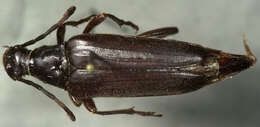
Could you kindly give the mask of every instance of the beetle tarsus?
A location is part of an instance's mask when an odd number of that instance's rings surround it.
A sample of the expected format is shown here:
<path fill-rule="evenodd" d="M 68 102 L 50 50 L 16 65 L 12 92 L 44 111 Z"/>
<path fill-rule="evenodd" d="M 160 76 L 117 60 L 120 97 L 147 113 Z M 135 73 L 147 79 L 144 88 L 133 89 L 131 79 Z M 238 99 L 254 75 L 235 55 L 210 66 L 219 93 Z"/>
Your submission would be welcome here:
<path fill-rule="evenodd" d="M 76 27 L 79 25 L 89 21 L 91 19 L 97 15 L 91 15 L 87 17 L 79 20 L 77 21 L 68 21 L 64 23 L 64 25 L 68 25 Z"/>
<path fill-rule="evenodd" d="M 146 116 L 161 117 L 162 115 L 163 114 L 158 114 L 154 112 L 150 112 L 138 111 L 134 110 L 134 106 L 130 108 L 126 109 L 113 110 L 109 111 L 98 111 L 96 107 L 93 99 L 88 97 L 89 98 L 87 98 L 83 100 L 85 108 L 90 112 L 95 114 L 102 115 L 109 115 L 124 114 L 132 115 L 137 114 L 137 115 Z"/>
<path fill-rule="evenodd" d="M 159 114 L 155 112 L 150 112 L 138 111 L 134 110 L 134 107 L 130 107 L 132 108 L 124 109 L 117 110 L 107 111 L 100 111 L 92 112 L 99 115 L 108 115 L 123 114 L 133 115 L 135 114 L 143 116 L 149 116 L 156 117 L 160 117 L 164 116 L 160 113 Z"/>
<path fill-rule="evenodd" d="M 111 19 L 115 22 L 121 27 L 123 25 L 127 25 L 131 27 L 137 31 L 139 30 L 139 27 L 133 23 L 129 21 L 125 21 L 121 19 L 120 19 L 115 16 L 111 14 L 105 13 L 101 13 L 103 14 L 100 14 L 96 16 L 92 19 L 84 30 L 83 33 L 86 34 L 90 32 L 94 28 L 98 25 L 102 23 L 106 18 L 110 18 Z"/>

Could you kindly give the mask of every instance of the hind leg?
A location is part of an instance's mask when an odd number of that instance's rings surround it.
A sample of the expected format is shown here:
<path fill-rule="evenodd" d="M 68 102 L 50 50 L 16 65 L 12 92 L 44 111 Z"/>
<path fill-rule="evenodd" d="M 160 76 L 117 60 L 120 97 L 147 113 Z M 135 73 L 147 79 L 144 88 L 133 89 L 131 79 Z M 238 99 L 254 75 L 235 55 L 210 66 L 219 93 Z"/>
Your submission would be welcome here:
<path fill-rule="evenodd" d="M 110 18 L 111 19 L 120 26 L 125 25 L 127 25 L 131 27 L 137 31 L 139 30 L 138 26 L 133 23 L 129 21 L 125 21 L 121 19 L 120 19 L 115 16 L 111 14 L 105 13 L 101 13 L 103 14 L 100 14 L 94 17 L 89 23 L 86 27 L 83 32 L 85 34 L 89 33 L 94 28 L 103 22 L 106 18 Z"/>
<path fill-rule="evenodd" d="M 123 114 L 133 115 L 135 114 L 143 116 L 147 116 L 160 117 L 163 115 L 161 114 L 157 114 L 154 112 L 150 112 L 138 111 L 134 110 L 134 107 L 129 108 L 125 109 L 114 110 L 108 111 L 98 111 L 92 98 L 88 98 L 84 100 L 84 105 L 88 111 L 89 111 L 95 114 L 102 115 L 108 115 Z"/>
<path fill-rule="evenodd" d="M 164 27 L 166 28 L 161 28 L 152 30 L 142 33 L 136 36 L 141 37 L 149 37 L 147 38 L 151 37 L 158 38 L 163 38 L 170 35 L 177 34 L 178 32 L 178 28 L 176 27 Z"/>

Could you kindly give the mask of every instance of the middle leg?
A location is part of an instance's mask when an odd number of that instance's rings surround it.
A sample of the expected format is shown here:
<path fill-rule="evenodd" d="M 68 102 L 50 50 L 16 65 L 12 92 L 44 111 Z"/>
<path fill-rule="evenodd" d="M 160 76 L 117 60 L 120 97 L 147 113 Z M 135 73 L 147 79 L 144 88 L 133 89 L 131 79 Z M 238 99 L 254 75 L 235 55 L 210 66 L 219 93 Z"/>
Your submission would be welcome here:
<path fill-rule="evenodd" d="M 91 20 L 87 25 L 83 32 L 84 34 L 88 34 L 91 31 L 97 26 L 103 22 L 106 18 L 110 18 L 111 19 L 115 22 L 120 26 L 125 25 L 127 25 L 131 27 L 137 31 L 139 30 L 138 26 L 135 24 L 129 21 L 125 21 L 121 19 L 120 19 L 115 16 L 111 14 L 105 13 L 101 13 L 103 14 L 96 15 L 92 15 L 85 18 L 81 19 L 77 21 L 68 21 L 63 24 L 63 25 L 58 28 L 57 33 L 57 42 L 58 44 L 62 44 L 64 41 L 64 37 L 66 29 L 66 26 L 73 26 L 75 27 L 79 25 L 89 21 L 90 20 Z"/>
<path fill-rule="evenodd" d="M 83 32 L 85 34 L 89 33 L 94 28 L 98 25 L 102 23 L 106 18 L 110 18 L 111 19 L 121 27 L 123 25 L 127 25 L 131 27 L 137 31 L 139 30 L 139 27 L 135 24 L 130 21 L 125 21 L 121 19 L 120 19 L 115 16 L 111 14 L 105 13 L 101 13 L 103 14 L 100 14 L 94 17 L 89 23 L 86 27 Z"/>
<path fill-rule="evenodd" d="M 68 21 L 62 24 L 58 29 L 56 35 L 57 39 L 57 43 L 59 44 L 63 44 L 65 35 L 66 27 L 67 26 L 72 26 L 77 27 L 79 25 L 89 21 L 91 19 L 97 15 L 91 15 L 87 17 L 79 20 L 77 21 Z"/>

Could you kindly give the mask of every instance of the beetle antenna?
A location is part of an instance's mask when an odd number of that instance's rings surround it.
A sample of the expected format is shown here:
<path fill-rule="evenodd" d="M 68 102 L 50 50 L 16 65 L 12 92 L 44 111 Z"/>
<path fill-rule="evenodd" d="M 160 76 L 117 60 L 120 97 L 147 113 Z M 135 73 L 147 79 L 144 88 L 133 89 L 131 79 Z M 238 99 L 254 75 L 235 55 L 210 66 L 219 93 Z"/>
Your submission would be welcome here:
<path fill-rule="evenodd" d="M 29 80 L 23 79 L 24 78 L 21 78 L 17 79 L 17 80 L 22 82 L 26 84 L 34 87 L 43 93 L 51 99 L 55 101 L 60 107 L 64 109 L 64 110 L 73 122 L 74 121 L 76 120 L 76 119 L 72 111 L 62 102 L 54 95 L 46 90 L 41 86 Z"/>
<path fill-rule="evenodd" d="M 43 39 L 55 30 L 62 26 L 65 21 L 73 14 L 76 9 L 76 7 L 75 6 L 71 6 L 64 14 L 62 18 L 55 24 L 52 26 L 45 32 L 34 39 L 31 40 L 26 42 L 20 46 L 25 47 L 31 45 Z"/>

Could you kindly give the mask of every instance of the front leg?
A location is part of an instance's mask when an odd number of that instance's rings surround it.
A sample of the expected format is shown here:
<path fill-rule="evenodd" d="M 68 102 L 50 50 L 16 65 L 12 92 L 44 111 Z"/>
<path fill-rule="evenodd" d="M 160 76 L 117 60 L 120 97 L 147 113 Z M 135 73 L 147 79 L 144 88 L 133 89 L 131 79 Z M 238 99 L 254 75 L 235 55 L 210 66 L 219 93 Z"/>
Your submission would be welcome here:
<path fill-rule="evenodd" d="M 126 109 L 113 110 L 109 111 L 98 111 L 92 98 L 86 98 L 88 99 L 84 99 L 84 105 L 88 111 L 89 111 L 95 114 L 104 115 L 108 115 L 123 114 L 133 115 L 135 114 L 143 116 L 147 116 L 160 117 L 163 115 L 159 113 L 160 114 L 158 114 L 154 112 L 150 112 L 138 111 L 134 110 L 134 107 L 133 107 Z"/>

